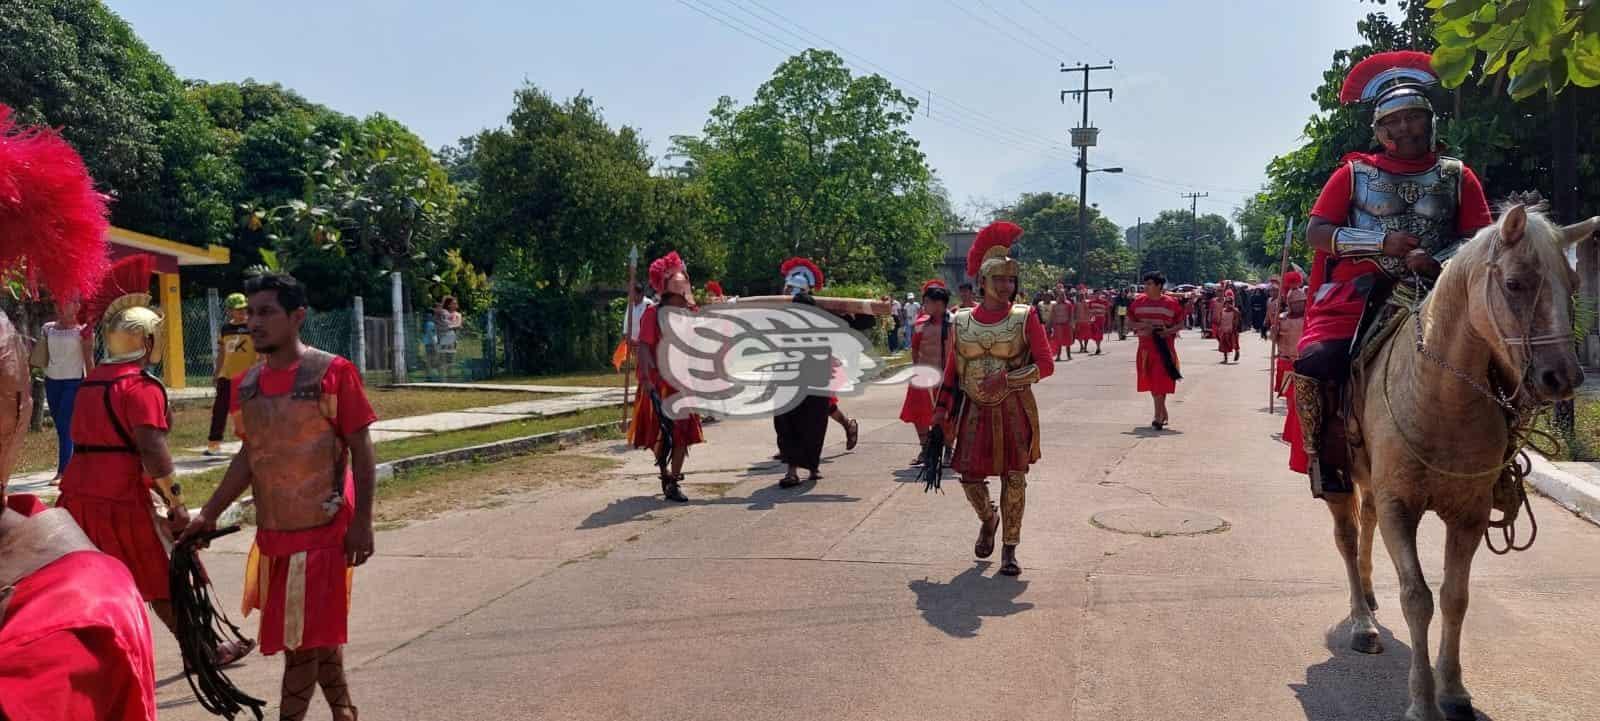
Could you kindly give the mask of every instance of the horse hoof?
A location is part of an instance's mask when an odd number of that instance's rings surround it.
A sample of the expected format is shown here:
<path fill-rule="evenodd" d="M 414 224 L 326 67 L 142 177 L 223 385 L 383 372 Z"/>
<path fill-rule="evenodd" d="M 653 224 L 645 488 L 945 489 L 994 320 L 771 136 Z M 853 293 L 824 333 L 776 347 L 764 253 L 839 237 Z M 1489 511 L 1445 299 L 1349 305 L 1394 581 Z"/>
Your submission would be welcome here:
<path fill-rule="evenodd" d="M 1369 593 L 1365 597 L 1365 601 L 1369 610 L 1374 611 L 1378 610 L 1378 605 L 1375 594 Z"/>
<path fill-rule="evenodd" d="M 1470 699 L 1439 699 L 1439 705 L 1447 721 L 1474 721 L 1477 717 Z"/>
<path fill-rule="evenodd" d="M 1366 654 L 1380 654 L 1384 651 L 1377 631 L 1363 633 L 1352 633 L 1350 644 L 1351 650 Z"/>

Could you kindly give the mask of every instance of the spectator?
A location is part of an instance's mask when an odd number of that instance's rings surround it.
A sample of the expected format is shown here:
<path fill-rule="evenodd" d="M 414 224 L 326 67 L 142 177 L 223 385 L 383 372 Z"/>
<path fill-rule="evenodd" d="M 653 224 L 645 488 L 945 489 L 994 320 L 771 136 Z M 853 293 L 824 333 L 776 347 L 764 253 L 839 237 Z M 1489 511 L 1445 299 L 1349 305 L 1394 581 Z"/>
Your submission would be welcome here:
<path fill-rule="evenodd" d="M 902 346 L 901 339 L 903 316 L 903 309 L 900 302 L 885 295 L 885 299 L 891 303 L 891 311 L 890 315 L 891 323 L 888 345 L 891 353 L 898 352 Z"/>
<path fill-rule="evenodd" d="M 93 353 L 94 341 L 93 331 L 77 321 L 79 305 L 74 299 L 59 303 L 57 320 L 44 324 L 41 338 L 32 355 L 32 365 L 44 370 L 46 398 L 58 440 L 58 468 L 50 483 L 57 486 L 73 453 L 73 445 L 70 434 L 74 403 L 83 377 L 94 367 Z"/>
<path fill-rule="evenodd" d="M 216 392 L 213 404 L 207 447 L 204 456 L 225 456 L 221 446 L 231 407 L 232 379 L 241 375 L 258 361 L 252 338 L 246 325 L 248 300 L 242 293 L 232 293 L 223 301 L 227 320 L 219 331 L 216 361 L 216 376 L 214 380 Z"/>
<path fill-rule="evenodd" d="M 440 308 L 436 310 L 434 319 L 436 327 L 438 354 L 447 374 L 454 363 L 457 350 L 458 332 L 463 322 L 458 303 L 454 297 L 446 295 L 442 300 Z"/>

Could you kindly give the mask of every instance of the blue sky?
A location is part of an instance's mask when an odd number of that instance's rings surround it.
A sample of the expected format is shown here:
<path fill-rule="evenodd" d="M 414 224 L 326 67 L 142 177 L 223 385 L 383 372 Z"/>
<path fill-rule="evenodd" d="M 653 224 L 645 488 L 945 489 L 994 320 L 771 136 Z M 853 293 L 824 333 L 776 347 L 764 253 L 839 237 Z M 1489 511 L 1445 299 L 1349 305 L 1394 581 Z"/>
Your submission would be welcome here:
<path fill-rule="evenodd" d="M 1351 0 L 1285 0 L 1066 2 L 1055 0 L 621 0 L 586 2 L 276 0 L 272 3 L 183 0 L 110 0 L 108 4 L 182 76 L 215 81 L 276 81 L 336 110 L 360 116 L 379 110 L 406 123 L 434 147 L 503 122 L 514 89 L 527 79 L 560 98 L 583 92 L 597 99 L 610 123 L 638 128 L 659 158 L 673 134 L 696 133 L 721 94 L 745 101 L 795 47 L 827 47 L 843 53 L 857 70 L 882 73 L 908 93 L 926 101 L 911 129 L 956 202 L 1003 202 L 1026 190 L 1077 192 L 1077 175 L 1065 140 L 1081 109 L 1057 96 L 1077 78 L 1058 72 L 1060 63 L 1116 61 L 1116 71 L 1096 73 L 1092 83 L 1116 88 L 1113 102 L 1095 97 L 1090 120 L 1103 130 L 1091 166 L 1124 165 L 1128 175 L 1090 175 L 1089 199 L 1123 227 L 1168 208 L 1188 207 L 1179 192 L 1208 192 L 1200 211 L 1227 214 L 1264 180 L 1264 166 L 1274 155 L 1292 148 L 1314 106 L 1309 97 L 1335 50 L 1355 43 L 1355 20 L 1380 7 Z"/>

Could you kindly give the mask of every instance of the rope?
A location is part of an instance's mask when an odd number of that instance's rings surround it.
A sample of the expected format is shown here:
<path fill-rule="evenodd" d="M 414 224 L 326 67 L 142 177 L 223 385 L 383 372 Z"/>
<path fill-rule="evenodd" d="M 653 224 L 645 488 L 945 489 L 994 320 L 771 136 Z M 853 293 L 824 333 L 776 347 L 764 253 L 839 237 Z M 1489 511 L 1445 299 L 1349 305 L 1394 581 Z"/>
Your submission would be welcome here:
<path fill-rule="evenodd" d="M 924 492 L 937 490 L 942 493 L 941 483 L 943 472 L 943 448 L 945 440 L 943 427 L 935 424 L 928 432 L 927 440 L 923 447 L 921 459 L 923 466 L 918 478 L 925 483 Z"/>
<path fill-rule="evenodd" d="M 231 719 L 248 709 L 258 721 L 262 719 L 266 702 L 248 695 L 235 686 L 223 671 L 217 657 L 218 646 L 227 638 L 236 644 L 245 642 L 242 633 L 217 607 L 211 595 L 211 584 L 198 558 L 193 541 L 174 546 L 169 571 L 169 588 L 177 635 L 184 664 L 184 674 L 198 702 L 208 712 Z M 198 540 L 208 541 L 241 530 L 235 525 L 215 531 Z"/>

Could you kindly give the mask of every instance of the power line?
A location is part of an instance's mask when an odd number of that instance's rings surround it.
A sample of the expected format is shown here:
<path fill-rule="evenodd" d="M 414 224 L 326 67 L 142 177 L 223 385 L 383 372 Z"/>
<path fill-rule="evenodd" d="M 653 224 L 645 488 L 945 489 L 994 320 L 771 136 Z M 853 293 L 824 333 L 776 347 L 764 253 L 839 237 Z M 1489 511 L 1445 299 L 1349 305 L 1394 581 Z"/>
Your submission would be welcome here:
<path fill-rule="evenodd" d="M 1042 45 L 1056 52 L 1063 58 L 1072 54 L 1036 32 L 1026 25 L 1017 22 L 993 6 L 986 0 L 977 0 L 981 5 L 1010 25 L 1015 26 L 1031 37 L 1040 41 Z"/>
<path fill-rule="evenodd" d="M 1099 54 L 1109 58 L 1109 54 L 1105 53 L 1088 40 L 1078 35 L 1063 25 L 1057 22 L 1026 0 L 1020 0 L 1021 4 L 1043 19 L 1057 30 L 1073 39 Z"/>
<path fill-rule="evenodd" d="M 968 8 L 952 0 L 945 0 L 948 4 L 965 14 L 999 33 L 1006 36 L 1021 45 L 1049 60 L 1061 62 L 1062 58 L 1053 54 L 1048 50 L 1041 50 L 1039 46 L 996 25 L 985 18 L 973 12 Z"/>

